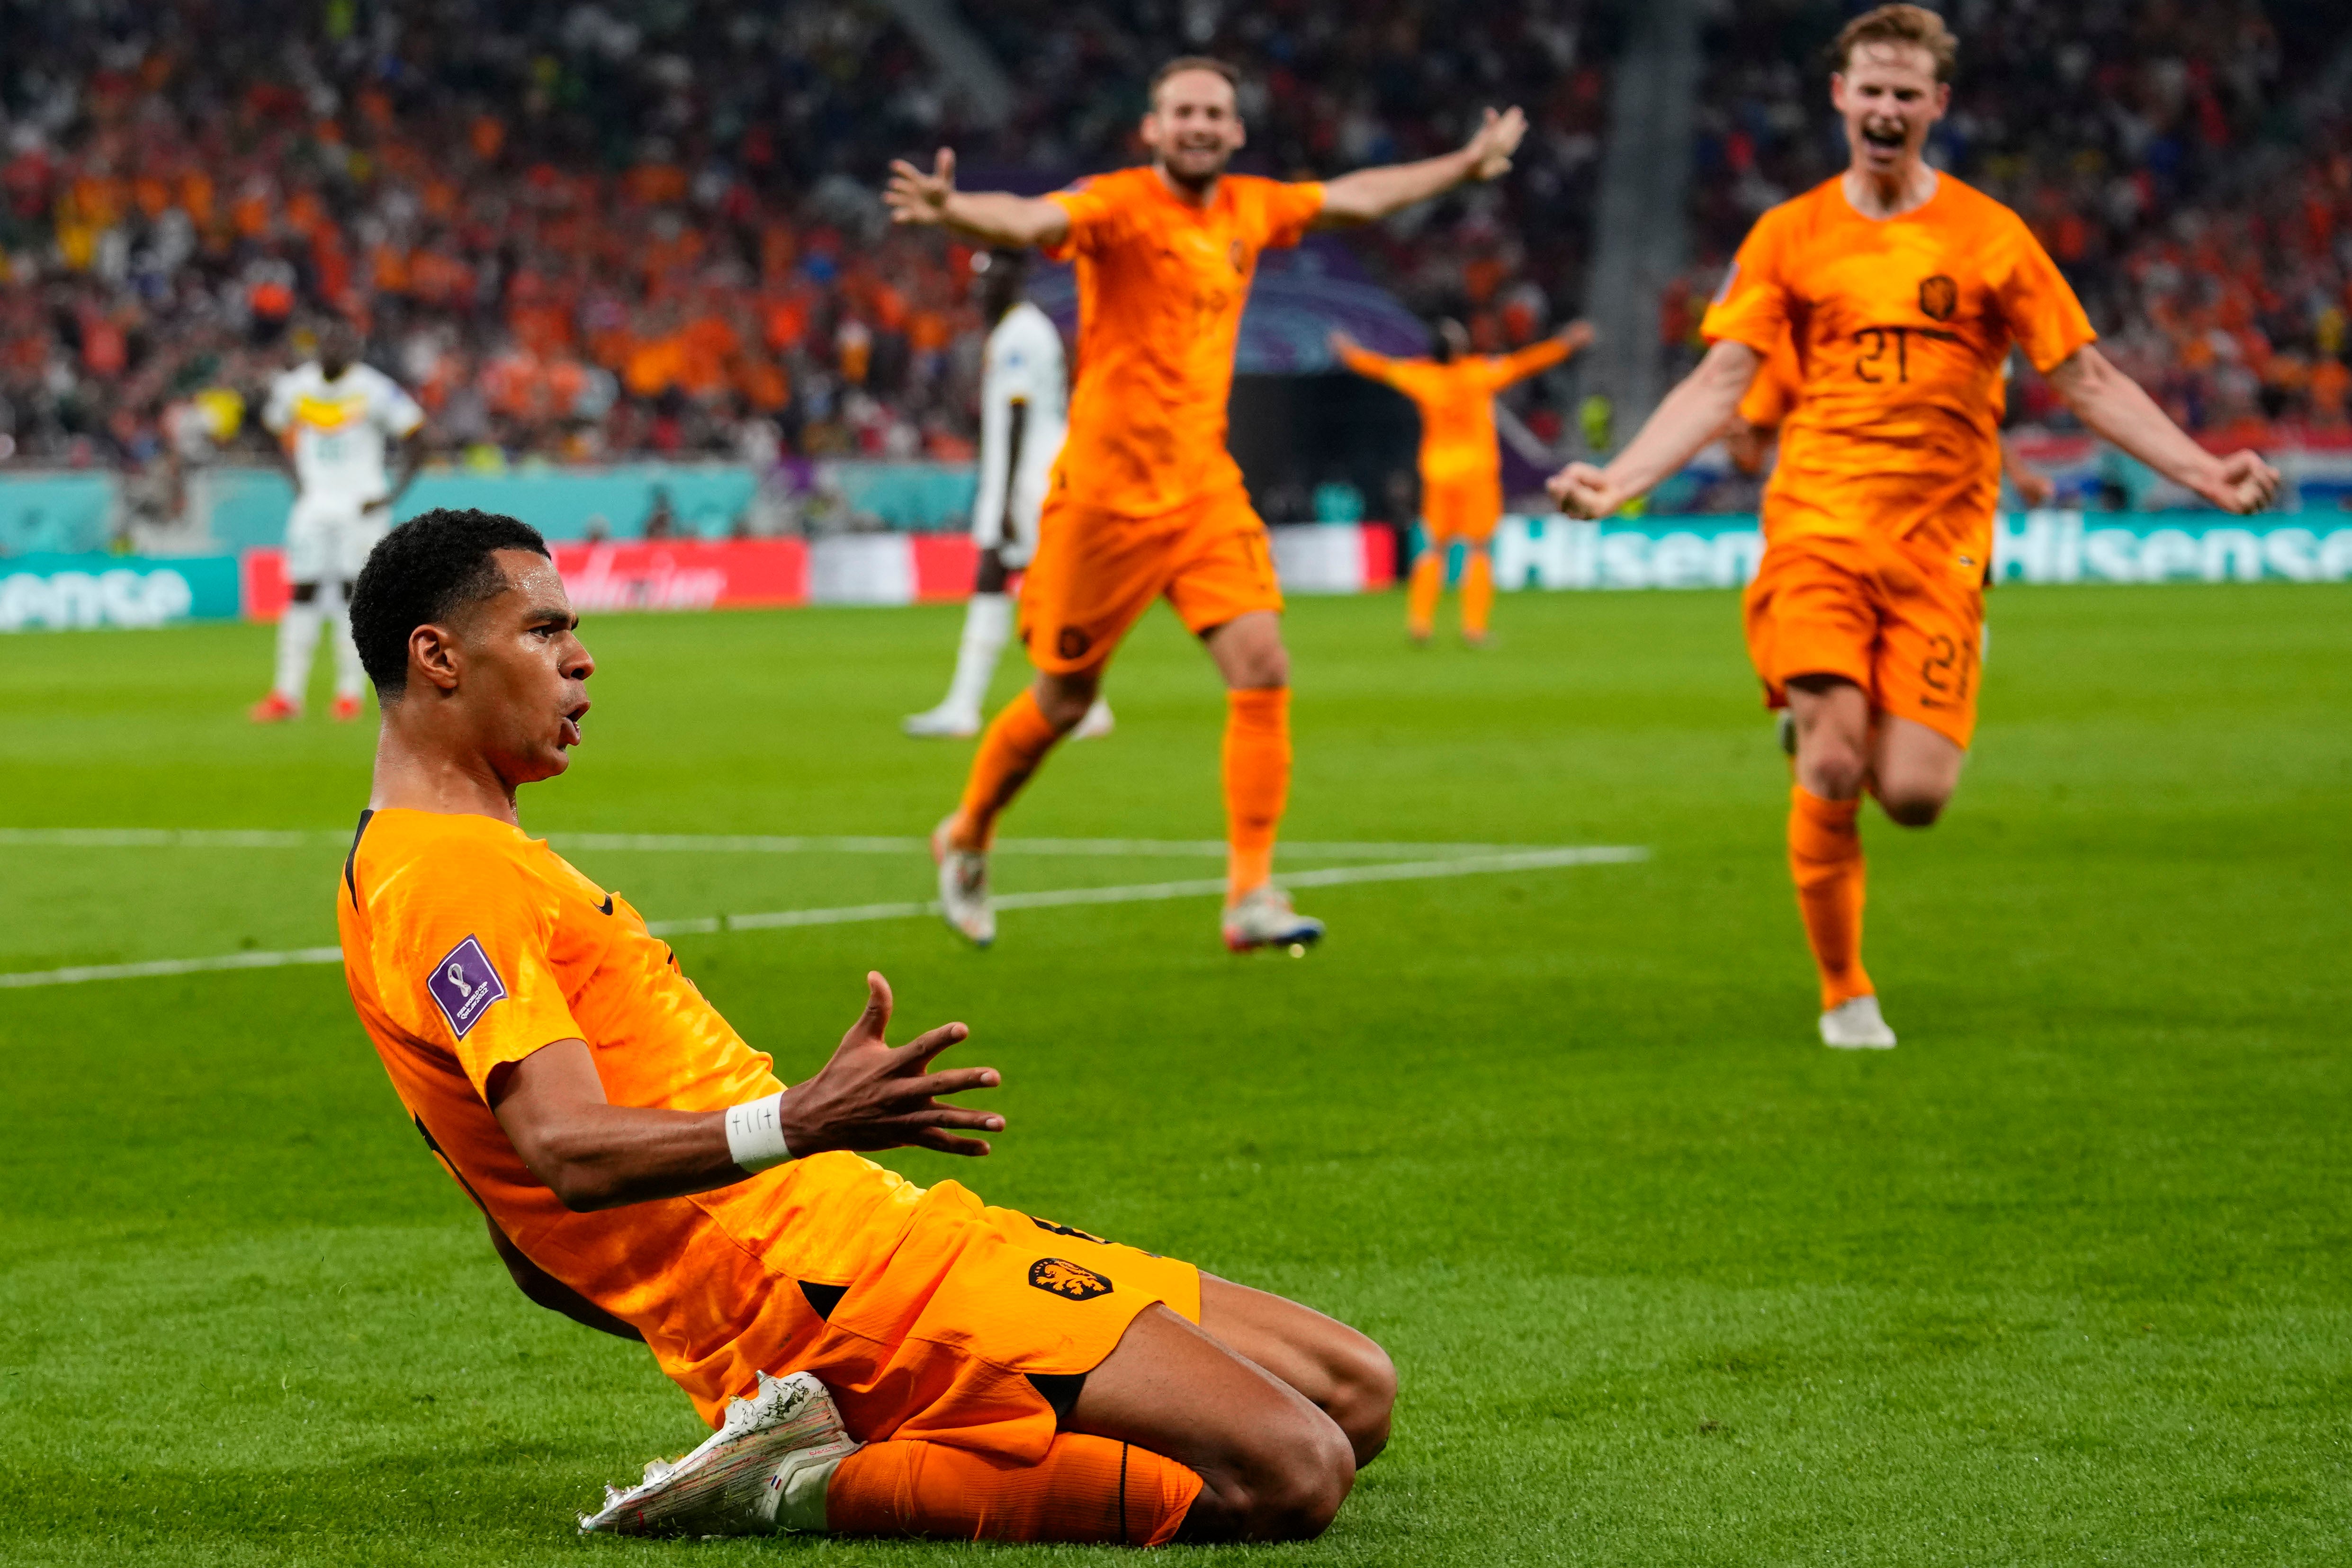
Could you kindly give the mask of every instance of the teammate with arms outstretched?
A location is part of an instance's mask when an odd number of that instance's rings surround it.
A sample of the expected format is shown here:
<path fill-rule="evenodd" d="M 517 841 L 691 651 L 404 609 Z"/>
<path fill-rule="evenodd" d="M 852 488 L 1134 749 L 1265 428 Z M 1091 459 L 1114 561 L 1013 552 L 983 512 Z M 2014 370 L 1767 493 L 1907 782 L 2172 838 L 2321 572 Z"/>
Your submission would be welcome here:
<path fill-rule="evenodd" d="M 1045 313 L 1024 297 L 1030 258 L 1027 251 L 1000 250 L 974 255 L 982 313 L 992 324 L 983 352 L 979 478 L 971 524 L 978 551 L 975 588 L 968 605 L 955 670 L 947 696 L 937 707 L 905 718 L 901 727 L 909 736 L 962 738 L 980 732 L 983 700 L 1013 622 L 1012 575 L 1026 567 L 1035 548 L 1037 519 L 1051 472 L 1066 434 L 1067 387 L 1061 336 Z M 1108 734 L 1114 722 L 1107 701 L 1099 696 L 1073 735 L 1081 739 Z"/>
<path fill-rule="evenodd" d="M 1456 319 L 1439 321 L 1433 358 L 1396 360 L 1364 350 L 1344 333 L 1332 333 L 1328 346 L 1343 366 L 1360 375 L 1381 382 L 1414 401 L 1422 426 L 1419 460 L 1425 545 L 1411 570 L 1407 599 L 1407 632 L 1415 643 L 1427 643 L 1443 586 L 1446 551 L 1457 538 L 1466 545 L 1460 608 L 1463 638 L 1475 646 L 1486 643 L 1494 590 L 1489 547 L 1503 511 L 1501 465 L 1492 401 L 1498 391 L 1563 361 L 1592 340 L 1591 328 L 1583 321 L 1508 355 L 1472 355 L 1468 332 Z"/>
<path fill-rule="evenodd" d="M 995 246 L 1036 248 L 1075 261 L 1080 306 L 1079 364 L 1068 433 L 1041 517 L 1038 547 L 1021 594 L 1018 629 L 1038 676 L 987 727 L 959 807 L 934 831 L 941 903 L 951 925 L 978 944 L 994 939 L 985 860 L 997 819 L 1054 745 L 1086 716 L 1116 645 L 1155 598 L 1165 595 L 1187 627 L 1202 640 L 1229 690 L 1223 766 L 1230 852 L 1223 936 L 1234 950 L 1316 941 L 1322 923 L 1297 915 L 1272 880 L 1273 850 L 1290 777 L 1289 673 L 1269 543 L 1223 441 L 1242 310 L 1262 250 L 1296 245 L 1310 227 L 1370 222 L 1462 183 L 1502 174 L 1526 130 L 1519 111 L 1486 112 L 1479 130 L 1459 152 L 1414 163 L 1360 171 L 1330 181 L 1293 183 L 1225 172 L 1244 138 L 1230 66 L 1188 56 L 1157 72 L 1139 132 L 1152 161 L 1039 199 L 957 190 L 951 152 L 940 151 L 929 173 L 898 162 L 884 197 L 898 223 L 946 225 Z"/>
<path fill-rule="evenodd" d="M 298 491 L 288 524 L 285 560 L 292 598 L 278 623 L 274 686 L 249 715 L 258 724 L 299 718 L 321 625 L 330 632 L 336 674 L 332 714 L 339 722 L 357 718 L 362 708 L 363 675 L 349 631 L 346 603 L 351 585 L 417 470 L 415 437 L 424 424 L 424 412 L 393 379 L 360 361 L 360 334 L 340 319 L 326 325 L 320 336 L 318 358 L 276 379 L 265 407 L 262 423 L 279 441 L 278 455 Z M 386 445 L 396 446 L 398 476 L 391 475 Z"/>
<path fill-rule="evenodd" d="M 1679 468 L 1726 423 L 1775 345 L 1790 336 L 1801 373 L 1798 402 L 1781 427 L 1780 462 L 1763 498 L 1766 555 L 1744 601 L 1747 643 L 1770 704 L 1793 712 L 1795 771 L 1788 848 L 1803 921 L 1820 974 L 1825 1044 L 1886 1048 L 1895 1042 L 1860 956 L 1864 869 L 1855 818 L 1865 789 L 1900 826 L 1932 824 L 1954 791 L 1975 723 L 1982 607 L 2001 462 L 1999 434 L 2002 367 L 2014 342 L 2089 429 L 2222 509 L 2242 514 L 2269 504 L 2279 476 L 2256 453 L 2210 455 L 2096 350 L 2089 321 L 2049 256 L 2014 213 L 1924 162 L 1920 150 L 1948 106 L 1958 46 L 1934 12 L 1897 4 L 1855 17 L 1836 40 L 1831 91 L 1853 153 L 1847 172 L 1763 214 L 1742 245 L 1702 328 L 1712 347 L 1606 468 L 1572 464 L 1549 483 L 1563 509 L 1590 518 L 1608 515 Z"/>
<path fill-rule="evenodd" d="M 716 1432 L 690 1453 L 611 1493 L 583 1530 L 705 1535 L 796 1531 L 1130 1543 L 1307 1538 L 1323 1530 L 1388 1434 L 1394 1372 L 1370 1340 L 1303 1306 L 1203 1275 L 1192 1266 L 982 1202 L 956 1181 L 922 1188 L 854 1153 L 905 1146 L 983 1156 L 1003 1117 L 946 1101 L 1000 1082 L 993 1069 L 933 1066 L 968 1031 L 952 1023 L 889 1047 L 890 989 L 869 973 L 866 1010 L 822 1067 L 792 1086 L 720 1017 L 635 910 L 519 829 L 516 791 L 567 769 L 595 666 L 541 536 L 511 517 L 441 509 L 395 528 L 370 558 L 353 595 L 353 626 L 383 714 L 370 803 L 334 886 L 340 939 L 353 1003 L 419 1135 L 486 1217 L 491 1244 L 531 1301 L 647 1348 Z"/>

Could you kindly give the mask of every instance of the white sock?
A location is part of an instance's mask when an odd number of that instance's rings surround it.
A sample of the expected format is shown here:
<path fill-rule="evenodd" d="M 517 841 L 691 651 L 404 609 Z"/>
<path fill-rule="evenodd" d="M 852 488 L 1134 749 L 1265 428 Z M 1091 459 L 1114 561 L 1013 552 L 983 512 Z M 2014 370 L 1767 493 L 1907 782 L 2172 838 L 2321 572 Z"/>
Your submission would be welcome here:
<path fill-rule="evenodd" d="M 338 697 L 359 697 L 363 690 L 364 674 L 350 628 L 348 606 L 343 590 L 338 585 L 326 615 L 335 669 L 335 691 Z M 322 600 L 327 591 L 322 584 Z"/>
<path fill-rule="evenodd" d="M 1002 652 L 1010 638 L 1013 622 L 1012 596 L 1002 593 L 975 593 L 968 603 L 954 675 L 943 706 L 959 713 L 979 715 Z"/>
<path fill-rule="evenodd" d="M 315 600 L 310 603 L 289 602 L 280 620 L 278 633 L 275 691 L 287 700 L 299 706 L 307 687 L 310 665 L 323 619 L 323 611 Z"/>

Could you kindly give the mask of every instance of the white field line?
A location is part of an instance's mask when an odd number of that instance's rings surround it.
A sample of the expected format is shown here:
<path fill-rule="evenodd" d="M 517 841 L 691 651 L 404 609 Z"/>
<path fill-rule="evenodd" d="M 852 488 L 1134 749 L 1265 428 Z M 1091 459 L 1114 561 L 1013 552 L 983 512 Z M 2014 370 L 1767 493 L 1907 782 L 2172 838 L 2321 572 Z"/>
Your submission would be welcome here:
<path fill-rule="evenodd" d="M 1293 888 L 1419 880 L 1645 860 L 1649 851 L 1640 846 L 1560 846 L 1454 858 L 1301 871 L 1284 874 L 1282 883 Z M 199 973 L 341 962 L 341 949 L 333 946 L 0 974 L 0 988 L 18 988 Z M 759 913 L 650 922 L 647 928 L 656 936 L 708 934 L 893 920 L 939 915 L 939 903 L 908 901 L 851 906 Z M 1221 877 L 1119 886 L 1059 889 L 997 895 L 993 902 L 1000 911 L 1156 901 L 1223 894 L 1226 885 Z"/>
<path fill-rule="evenodd" d="M 646 834 L 556 831 L 548 840 L 557 848 L 592 852 L 928 854 L 929 840 L 918 837 L 861 836 Z M 0 847 L 252 849 L 301 849 L 316 844 L 349 845 L 351 830 L 0 829 Z M 1173 841 L 1145 839 L 1003 838 L 994 845 L 997 854 L 1091 858 L 1224 857 L 1228 847 L 1223 840 Z M 1312 859 L 1375 859 L 1391 855 L 1455 856 L 1525 852 L 1541 846 L 1401 841 L 1284 841 L 1284 855 Z"/>

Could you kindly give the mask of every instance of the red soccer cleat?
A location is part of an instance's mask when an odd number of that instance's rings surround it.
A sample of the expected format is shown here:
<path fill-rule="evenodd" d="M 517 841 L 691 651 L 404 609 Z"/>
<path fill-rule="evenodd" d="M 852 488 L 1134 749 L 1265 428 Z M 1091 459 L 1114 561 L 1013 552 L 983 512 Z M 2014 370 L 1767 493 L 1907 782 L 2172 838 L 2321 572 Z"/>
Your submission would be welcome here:
<path fill-rule="evenodd" d="M 274 690 L 249 710 L 249 718 L 256 724 L 281 723 L 299 718 L 302 711 L 299 704 L 289 700 L 281 694 Z"/>
<path fill-rule="evenodd" d="M 353 721 L 361 716 L 364 709 L 363 700 L 361 696 L 350 695 L 338 695 L 334 699 L 331 711 L 331 716 L 336 722 L 342 723 Z"/>

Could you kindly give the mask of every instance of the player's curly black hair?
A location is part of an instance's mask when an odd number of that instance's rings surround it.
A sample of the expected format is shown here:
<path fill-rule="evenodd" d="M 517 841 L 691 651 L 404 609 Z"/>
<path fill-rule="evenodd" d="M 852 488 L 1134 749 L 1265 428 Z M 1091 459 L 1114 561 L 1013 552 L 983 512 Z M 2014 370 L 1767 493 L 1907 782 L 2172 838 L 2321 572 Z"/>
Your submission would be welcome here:
<path fill-rule="evenodd" d="M 499 549 L 526 549 L 546 557 L 549 549 L 540 531 L 512 517 L 470 508 L 436 508 L 413 517 L 389 531 L 372 551 L 354 584 L 349 605 L 351 632 L 362 665 L 383 702 L 396 698 L 405 688 L 410 635 L 417 626 L 442 622 L 458 609 L 502 592 L 508 582 L 492 558 Z"/>

